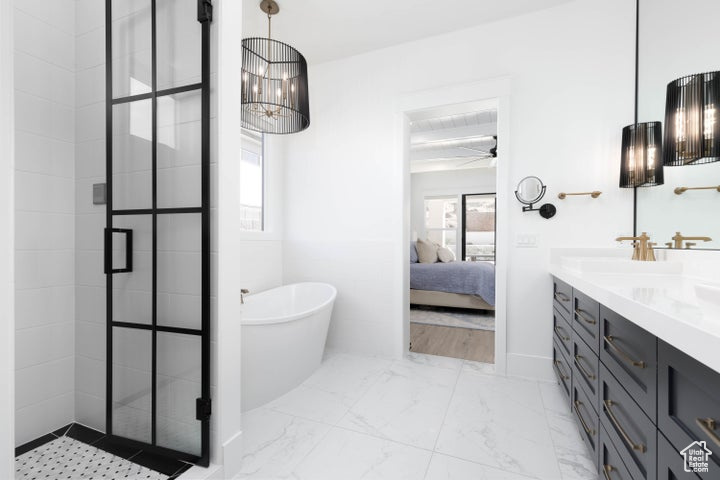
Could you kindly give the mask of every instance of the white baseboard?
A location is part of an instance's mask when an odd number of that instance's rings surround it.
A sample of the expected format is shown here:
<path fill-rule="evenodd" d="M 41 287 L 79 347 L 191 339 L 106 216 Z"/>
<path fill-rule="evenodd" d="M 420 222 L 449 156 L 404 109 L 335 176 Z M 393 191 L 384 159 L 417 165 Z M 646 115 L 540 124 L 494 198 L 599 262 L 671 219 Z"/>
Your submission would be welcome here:
<path fill-rule="evenodd" d="M 527 378 L 544 381 L 554 381 L 555 379 L 552 367 L 552 358 L 546 357 L 508 353 L 507 358 L 507 375 L 511 376 Z"/>
<path fill-rule="evenodd" d="M 239 431 L 223 444 L 223 450 L 222 454 L 223 462 L 223 478 L 230 479 L 235 477 L 240 472 L 242 457 L 242 431 Z"/>

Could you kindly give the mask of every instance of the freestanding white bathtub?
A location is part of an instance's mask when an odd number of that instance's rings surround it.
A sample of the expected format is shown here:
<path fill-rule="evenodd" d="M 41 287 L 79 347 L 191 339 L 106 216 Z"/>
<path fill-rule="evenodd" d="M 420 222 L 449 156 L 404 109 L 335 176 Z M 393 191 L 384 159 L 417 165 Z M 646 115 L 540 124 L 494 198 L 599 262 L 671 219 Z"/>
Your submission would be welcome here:
<path fill-rule="evenodd" d="M 322 283 L 299 283 L 280 287 L 245 297 L 241 327 L 242 345 L 241 364 L 241 410 L 246 411 L 260 406 L 290 391 L 310 376 L 321 364 L 333 307 L 337 292 L 334 286 Z"/>

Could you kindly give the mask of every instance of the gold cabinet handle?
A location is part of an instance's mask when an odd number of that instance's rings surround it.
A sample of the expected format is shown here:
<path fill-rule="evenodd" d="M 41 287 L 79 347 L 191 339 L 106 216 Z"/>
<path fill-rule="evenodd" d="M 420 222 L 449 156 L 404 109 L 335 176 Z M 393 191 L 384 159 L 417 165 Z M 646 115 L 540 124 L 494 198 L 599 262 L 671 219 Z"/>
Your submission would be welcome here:
<path fill-rule="evenodd" d="M 593 380 L 597 377 L 596 376 L 590 373 L 580 364 L 580 360 L 585 358 L 579 355 L 575 355 L 575 359 L 574 362 L 583 375 L 587 377 L 588 379 Z"/>
<path fill-rule="evenodd" d="M 619 355 L 627 362 L 634 366 L 641 368 L 645 368 L 647 364 L 643 361 L 639 361 L 635 360 L 628 354 L 615 344 L 614 342 L 616 338 L 610 335 L 611 336 L 604 336 L 604 341 Z"/>
<path fill-rule="evenodd" d="M 565 302 L 569 302 L 570 300 L 570 298 L 568 296 L 561 292 L 554 292 L 554 298 L 558 299 L 560 301 Z"/>
<path fill-rule="evenodd" d="M 583 428 L 587 434 L 594 436 L 596 432 L 594 429 L 590 429 L 587 425 L 581 413 L 580 412 L 579 407 L 582 406 L 582 402 L 575 400 L 574 403 L 574 409 L 580 421 Z"/>
<path fill-rule="evenodd" d="M 716 423 L 715 419 L 709 418 L 701 419 L 703 418 L 697 418 L 696 423 L 701 429 L 716 445 L 720 446 L 720 438 L 714 431 L 716 428 Z"/>
<path fill-rule="evenodd" d="M 602 468 L 602 471 L 605 479 L 607 480 L 611 480 L 610 475 L 609 477 L 609 472 L 612 472 L 614 469 L 615 468 L 610 465 L 604 464 Z"/>
<path fill-rule="evenodd" d="M 562 340 L 566 341 L 570 341 L 572 339 L 571 338 L 563 334 L 560 332 L 565 330 L 561 327 L 557 325 L 554 328 L 555 331 Z"/>
<path fill-rule="evenodd" d="M 570 379 L 570 377 L 564 373 L 564 368 L 559 360 L 555 360 L 554 362 L 562 379 L 566 380 Z"/>
<path fill-rule="evenodd" d="M 583 313 L 584 312 L 582 309 L 576 308 L 575 310 L 575 314 L 588 324 L 594 325 L 598 322 L 594 319 L 586 317 Z"/>
<path fill-rule="evenodd" d="M 634 450 L 644 453 L 646 449 L 645 445 L 641 444 L 637 444 L 632 441 L 626 432 L 619 423 L 617 419 L 612 411 L 612 405 L 615 403 L 611 400 L 604 400 L 603 406 L 613 424 L 620 433 L 626 443 Z"/>

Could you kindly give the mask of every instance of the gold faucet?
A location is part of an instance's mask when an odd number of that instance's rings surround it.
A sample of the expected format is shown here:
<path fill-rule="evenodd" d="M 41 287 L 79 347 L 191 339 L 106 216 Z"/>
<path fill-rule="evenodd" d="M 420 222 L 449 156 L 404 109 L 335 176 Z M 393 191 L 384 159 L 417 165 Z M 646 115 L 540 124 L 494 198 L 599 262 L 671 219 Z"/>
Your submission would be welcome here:
<path fill-rule="evenodd" d="M 676 235 L 672 237 L 673 243 L 671 248 L 679 249 L 683 249 L 683 242 L 688 240 L 708 242 L 713 240 L 709 237 L 687 237 L 683 236 L 680 232 L 676 232 Z M 695 243 L 687 242 L 685 248 L 689 249 L 693 246 L 695 246 Z M 666 245 L 671 246 L 668 242 Z"/>
<path fill-rule="evenodd" d="M 634 237 L 619 237 L 615 240 L 619 242 L 626 241 L 633 241 L 633 253 L 632 260 L 641 261 L 656 261 L 653 248 L 657 244 L 649 242 L 650 238 L 645 231 L 640 236 Z"/>

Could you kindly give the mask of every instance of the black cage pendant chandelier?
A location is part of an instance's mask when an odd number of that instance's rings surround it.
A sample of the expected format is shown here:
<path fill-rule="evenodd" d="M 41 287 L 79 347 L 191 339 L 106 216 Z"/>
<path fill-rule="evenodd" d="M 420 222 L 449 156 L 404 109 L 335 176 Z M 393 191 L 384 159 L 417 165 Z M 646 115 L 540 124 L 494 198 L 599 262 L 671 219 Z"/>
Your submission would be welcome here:
<path fill-rule="evenodd" d="M 638 123 L 639 47 L 639 0 L 636 0 L 635 76 L 634 123 L 623 128 L 622 135 L 621 168 L 619 184 L 620 188 L 631 188 L 656 186 L 664 184 L 664 175 L 662 157 L 662 126 L 660 121 L 652 122 Z"/>
<path fill-rule="evenodd" d="M 309 108 L 307 64 L 305 59 L 295 48 L 271 38 L 271 17 L 279 12 L 279 5 L 273 0 L 263 0 L 260 4 L 260 9 L 268 15 L 268 38 L 246 38 L 242 40 L 242 126 L 253 131 L 272 134 L 285 134 L 296 133 L 308 128 L 310 123 Z"/>

